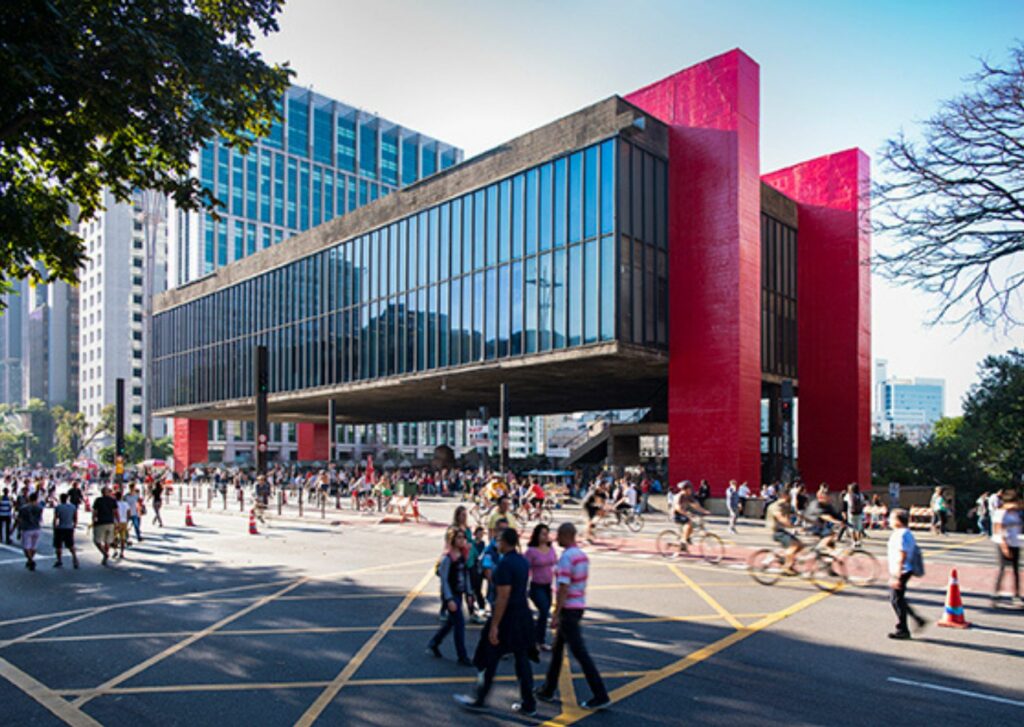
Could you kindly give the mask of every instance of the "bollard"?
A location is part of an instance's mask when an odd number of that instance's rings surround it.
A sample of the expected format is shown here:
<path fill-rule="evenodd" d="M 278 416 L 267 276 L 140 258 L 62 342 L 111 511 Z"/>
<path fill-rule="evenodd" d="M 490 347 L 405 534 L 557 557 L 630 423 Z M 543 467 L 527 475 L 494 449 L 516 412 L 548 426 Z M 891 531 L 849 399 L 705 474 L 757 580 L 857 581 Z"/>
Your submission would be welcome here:
<path fill-rule="evenodd" d="M 277 510 L 279 517 L 282 513 L 282 502 L 283 498 L 280 490 L 277 493 Z"/>
<path fill-rule="evenodd" d="M 207 492 L 208 495 L 207 500 L 207 506 L 208 510 L 212 508 L 212 502 L 213 492 L 212 488 L 207 487 Z"/>
<path fill-rule="evenodd" d="M 245 500 L 244 490 L 239 489 L 239 496 L 240 512 L 244 513 L 245 508 L 244 507 L 244 498 Z"/>
<path fill-rule="evenodd" d="M 223 505 L 222 509 L 226 511 L 227 503 L 227 490 L 226 486 L 222 492 Z"/>
<path fill-rule="evenodd" d="M 183 494 L 182 495 L 183 486 L 179 486 L 178 489 L 178 494 L 179 506 L 183 505 L 182 504 L 182 500 Z"/>
<path fill-rule="evenodd" d="M 197 486 L 193 486 L 192 489 L 192 505 L 194 509 L 197 505 L 197 490 L 198 490 Z"/>
<path fill-rule="evenodd" d="M 326 515 L 325 512 L 326 496 L 321 495 L 320 501 L 321 507 L 320 506 L 321 512 L 321 519 L 325 519 Z"/>
<path fill-rule="evenodd" d="M 337 510 L 341 510 L 341 499 L 340 490 L 336 492 L 336 508 Z"/>
<path fill-rule="evenodd" d="M 303 491 L 300 487 L 298 495 L 298 503 L 299 517 L 303 517 Z"/>

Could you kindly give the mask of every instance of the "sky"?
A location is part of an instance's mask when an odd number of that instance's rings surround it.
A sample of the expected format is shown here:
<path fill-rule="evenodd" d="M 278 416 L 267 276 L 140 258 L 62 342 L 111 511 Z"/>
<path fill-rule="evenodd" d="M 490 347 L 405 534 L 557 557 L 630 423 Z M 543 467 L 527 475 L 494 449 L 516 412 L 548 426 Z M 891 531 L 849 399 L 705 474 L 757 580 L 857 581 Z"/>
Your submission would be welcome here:
<path fill-rule="evenodd" d="M 533 0 L 506 1 L 290 0 L 280 18 L 281 32 L 260 41 L 258 47 L 270 62 L 288 62 L 297 73 L 294 82 L 465 149 L 467 158 L 613 94 L 624 94 L 709 57 L 739 46 L 761 66 L 761 167 L 764 172 L 855 145 L 876 157 L 885 140 L 901 129 L 911 133 L 946 100 L 968 89 L 964 79 L 978 69 L 978 57 L 1001 62 L 1018 37 L 1024 39 L 1024 2 L 985 1 L 817 2 L 738 2 L 563 0 L 556 2 Z M 1021 344 L 1024 334 L 927 324 L 936 301 L 915 290 L 895 286 L 873 276 L 872 357 L 888 359 L 890 376 L 946 378 L 946 414 L 958 415 L 962 396 L 975 378 L 980 359 Z M 875 237 L 875 249 L 885 248 L 886 240 Z"/>

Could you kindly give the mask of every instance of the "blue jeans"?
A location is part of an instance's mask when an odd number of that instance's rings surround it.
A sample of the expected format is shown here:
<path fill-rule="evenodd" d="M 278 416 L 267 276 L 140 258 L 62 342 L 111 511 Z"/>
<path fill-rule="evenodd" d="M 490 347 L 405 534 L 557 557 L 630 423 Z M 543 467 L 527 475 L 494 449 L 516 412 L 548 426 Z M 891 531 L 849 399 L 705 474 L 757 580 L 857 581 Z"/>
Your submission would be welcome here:
<path fill-rule="evenodd" d="M 140 523 L 140 517 L 137 515 L 130 515 L 130 520 L 136 534 L 137 540 L 141 540 Z"/>
<path fill-rule="evenodd" d="M 550 584 L 539 584 L 531 583 L 529 590 L 529 597 L 531 601 L 538 610 L 538 614 L 535 623 L 535 642 L 539 645 L 545 644 L 548 621 L 550 614 L 552 602 L 552 588 Z"/>
<path fill-rule="evenodd" d="M 465 644 L 465 622 L 461 604 L 463 597 L 460 593 L 455 601 L 457 609 L 453 612 L 447 609 L 447 604 L 443 604 L 448 617 L 430 640 L 428 645 L 432 648 L 438 647 L 447 635 L 454 630 L 454 640 L 458 659 L 463 660 L 468 659 Z"/>

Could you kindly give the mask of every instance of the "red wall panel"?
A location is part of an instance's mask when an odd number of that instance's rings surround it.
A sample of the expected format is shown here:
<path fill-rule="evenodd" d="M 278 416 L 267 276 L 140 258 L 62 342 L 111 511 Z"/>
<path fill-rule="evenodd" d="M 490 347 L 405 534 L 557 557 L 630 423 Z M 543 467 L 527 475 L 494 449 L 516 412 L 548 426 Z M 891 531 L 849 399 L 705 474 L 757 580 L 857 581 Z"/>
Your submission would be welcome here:
<path fill-rule="evenodd" d="M 834 490 L 856 480 L 864 488 L 870 487 L 870 373 L 871 369 L 870 244 L 869 204 L 870 182 L 869 159 L 860 149 L 851 149 L 804 162 L 764 176 L 765 182 L 798 202 L 798 266 L 799 466 L 804 479 L 812 485 L 827 481 Z"/>
<path fill-rule="evenodd" d="M 312 423 L 305 422 L 297 424 L 297 456 L 300 461 L 327 460 L 329 454 L 328 425 L 324 423 Z"/>
<path fill-rule="evenodd" d="M 175 418 L 173 439 L 174 453 L 174 467 L 176 472 L 181 474 L 192 464 L 208 461 L 208 421 L 202 420 Z"/>
<path fill-rule="evenodd" d="M 714 495 L 721 495 L 730 479 L 748 480 L 755 487 L 760 479 L 760 200 L 759 157 L 759 66 L 741 50 L 734 50 L 684 70 L 624 97 L 671 126 L 669 172 L 669 260 L 670 311 L 668 412 L 670 441 L 669 480 L 708 478 Z"/>

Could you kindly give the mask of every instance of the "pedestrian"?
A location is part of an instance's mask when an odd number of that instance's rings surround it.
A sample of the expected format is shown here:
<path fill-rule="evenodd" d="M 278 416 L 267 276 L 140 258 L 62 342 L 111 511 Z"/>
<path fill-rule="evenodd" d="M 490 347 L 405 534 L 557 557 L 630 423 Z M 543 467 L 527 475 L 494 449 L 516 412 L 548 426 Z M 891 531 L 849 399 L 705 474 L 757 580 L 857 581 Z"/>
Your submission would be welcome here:
<path fill-rule="evenodd" d="M 104 486 L 101 490 L 101 494 L 93 503 L 93 539 L 94 543 L 103 556 L 101 565 L 108 565 L 110 547 L 114 541 L 114 533 L 118 507 L 116 501 L 110 495 L 110 486 Z"/>
<path fill-rule="evenodd" d="M 999 568 L 995 583 L 992 600 L 993 606 L 999 606 L 1000 592 L 1004 573 L 1009 567 L 1013 580 L 1013 602 L 1016 607 L 1022 606 L 1020 583 L 1020 538 L 1022 526 L 1022 519 L 1019 500 L 1014 490 L 1006 490 L 1001 496 L 1001 508 L 992 514 L 992 540 L 996 544 Z"/>
<path fill-rule="evenodd" d="M 465 548 L 466 544 L 465 531 L 453 526 L 446 533 L 446 550 L 438 566 L 438 575 L 440 580 L 442 609 L 448 617 L 428 643 L 427 652 L 437 658 L 443 658 L 439 646 L 450 631 L 453 635 L 459 665 L 472 666 L 467 654 L 465 644 L 465 620 L 462 608 L 462 604 L 467 588 Z"/>
<path fill-rule="evenodd" d="M 909 640 L 908 617 L 913 618 L 918 628 L 924 628 L 925 622 L 909 605 L 906 599 L 906 593 L 909 580 L 915 573 L 923 575 L 923 563 L 921 553 L 913 534 L 909 529 L 909 513 L 906 509 L 898 508 L 890 512 L 890 526 L 893 531 L 889 538 L 887 549 L 891 591 L 890 600 L 897 619 L 896 629 L 887 636 L 892 639 Z"/>
<path fill-rule="evenodd" d="M 470 607 L 469 612 L 474 623 L 484 623 L 485 619 L 487 602 L 484 597 L 483 592 L 484 577 L 482 564 L 484 552 L 487 547 L 487 543 L 485 539 L 485 529 L 481 526 L 477 526 L 473 532 L 473 538 L 470 549 L 470 553 L 467 563 L 467 570 L 471 587 L 467 594 Z"/>
<path fill-rule="evenodd" d="M 932 512 L 932 531 L 937 534 L 946 535 L 947 533 L 946 515 L 948 510 L 942 487 L 934 487 L 934 492 L 931 498 L 930 504 L 930 508 Z"/>
<path fill-rule="evenodd" d="M 589 573 L 589 561 L 586 555 L 576 544 L 576 527 L 571 523 L 562 523 L 557 532 L 557 541 L 562 550 L 557 567 L 557 591 L 554 612 L 551 619 L 551 628 L 556 634 L 548 670 L 543 685 L 536 691 L 536 696 L 543 701 L 553 701 L 558 684 L 566 644 L 582 670 L 592 694 L 590 699 L 580 702 L 578 706 L 590 710 L 599 710 L 608 706 L 610 702 L 604 683 L 586 647 L 583 637 L 581 622 L 586 606 L 586 590 Z"/>
<path fill-rule="evenodd" d="M 40 538 L 43 510 L 38 504 L 39 493 L 34 491 L 28 495 L 26 503 L 18 510 L 18 527 L 23 551 L 26 558 L 26 568 L 31 571 L 36 571 L 35 557 Z"/>
<path fill-rule="evenodd" d="M 123 560 L 129 536 L 129 522 L 130 508 L 127 502 L 125 501 L 123 492 L 119 489 L 115 495 L 115 499 L 117 506 L 117 517 L 115 525 L 115 545 L 119 550 L 117 557 Z"/>
<path fill-rule="evenodd" d="M 61 493 L 60 502 L 54 509 L 53 526 L 53 543 L 56 559 L 53 567 L 59 568 L 63 566 L 62 557 L 63 548 L 67 548 L 71 556 L 74 568 L 78 570 L 79 566 L 74 540 L 75 529 L 77 522 L 77 508 L 69 502 L 69 493 Z"/>
<path fill-rule="evenodd" d="M 731 479 L 725 493 L 725 499 L 729 517 L 728 529 L 731 534 L 737 534 L 736 525 L 740 510 L 740 498 L 739 489 L 736 481 Z"/>
<path fill-rule="evenodd" d="M 751 496 L 751 491 L 746 480 L 740 484 L 737 492 L 739 501 L 738 510 L 739 516 L 746 517 L 746 505 Z"/>
<path fill-rule="evenodd" d="M 134 530 L 138 542 L 142 542 L 141 529 L 141 509 L 143 505 L 139 495 L 137 485 L 133 482 L 130 486 L 129 493 L 123 498 L 128 508 L 128 520 Z"/>
<path fill-rule="evenodd" d="M 0 495 L 0 542 L 10 545 L 12 541 L 11 537 L 12 533 L 13 505 L 12 501 L 9 495 L 9 489 L 5 487 Z"/>
<path fill-rule="evenodd" d="M 153 484 L 151 492 L 151 498 L 154 514 L 154 518 L 153 523 L 163 527 L 164 525 L 161 515 L 162 501 L 162 497 L 164 490 L 164 486 L 158 478 Z"/>
<path fill-rule="evenodd" d="M 699 504 L 702 508 L 706 508 L 705 502 L 710 496 L 710 485 L 706 479 L 701 479 L 696 492 L 696 498 Z"/>
<path fill-rule="evenodd" d="M 552 587 L 554 566 L 558 563 L 555 548 L 551 545 L 549 528 L 544 522 L 535 526 L 524 555 L 530 565 L 530 575 L 529 598 L 538 611 L 535 623 L 535 642 L 540 650 L 549 651 L 550 647 L 546 644 L 547 627 L 552 605 Z"/>
<path fill-rule="evenodd" d="M 975 513 L 977 522 L 977 526 L 980 533 L 990 536 L 992 535 L 992 516 L 995 514 L 989 512 L 989 502 L 990 492 L 983 492 L 977 499 L 975 505 Z"/>
<path fill-rule="evenodd" d="M 530 566 L 528 562 L 518 551 L 518 533 L 512 526 L 501 531 L 498 542 L 502 557 L 494 576 L 497 594 L 492 615 L 483 629 L 473 662 L 479 671 L 478 684 L 475 695 L 455 695 L 455 701 L 469 711 L 482 711 L 486 709 L 486 701 L 502 656 L 511 652 L 520 689 L 520 701 L 513 703 L 512 710 L 524 716 L 535 716 L 536 703 L 533 691 L 533 676 L 530 660 L 539 661 L 533 641 L 532 628 L 533 624 L 527 595 Z"/>
<path fill-rule="evenodd" d="M 858 483 L 854 482 L 849 484 L 843 498 L 845 519 L 851 532 L 852 541 L 855 546 L 860 545 L 864 536 L 864 521 L 865 499 L 860 490 Z"/>

